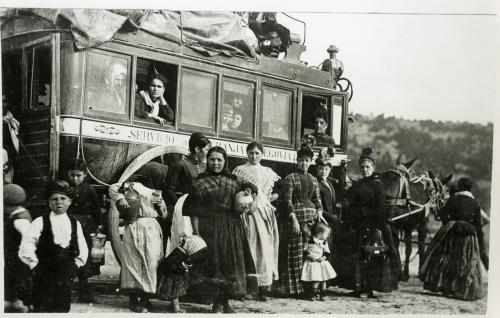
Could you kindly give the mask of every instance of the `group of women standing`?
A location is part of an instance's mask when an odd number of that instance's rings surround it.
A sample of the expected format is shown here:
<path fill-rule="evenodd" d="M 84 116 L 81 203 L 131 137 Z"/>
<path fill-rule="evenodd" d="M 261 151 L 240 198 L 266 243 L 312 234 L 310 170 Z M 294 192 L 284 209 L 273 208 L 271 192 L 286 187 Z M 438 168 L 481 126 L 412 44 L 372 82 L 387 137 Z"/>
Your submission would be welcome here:
<path fill-rule="evenodd" d="M 359 297 L 366 292 L 369 298 L 376 297 L 374 291 L 387 292 L 398 288 L 398 279 L 401 268 L 398 250 L 394 243 L 384 200 L 384 187 L 375 170 L 375 158 L 365 150 L 358 160 L 362 176 L 347 192 L 348 209 L 341 215 L 336 205 L 335 185 L 330 177 L 334 152 L 321 151 L 315 162 L 314 169 L 310 170 L 315 152 L 306 145 L 297 151 L 297 169 L 282 180 L 273 170 L 260 164 L 265 150 L 260 143 L 252 142 L 247 147 L 248 162 L 229 171 L 227 154 L 222 147 L 210 147 L 210 140 L 200 133 L 194 133 L 189 140 L 190 155 L 174 164 L 162 184 L 150 185 L 163 190 L 163 197 L 169 210 L 180 208 L 184 217 L 189 216 L 193 235 L 201 237 L 206 243 L 207 255 L 202 266 L 193 265 L 190 271 L 192 280 L 188 294 L 211 299 L 213 312 L 234 312 L 228 300 L 241 298 L 253 293 L 261 302 L 266 300 L 265 293 L 271 290 L 286 297 L 301 297 L 307 294 L 306 286 L 317 286 L 318 281 L 307 283 L 314 274 L 307 273 L 304 264 L 323 271 L 319 276 L 339 286 L 353 290 L 350 296 Z M 137 177 L 130 179 L 140 198 L 136 218 L 127 226 L 123 240 L 125 257 L 121 277 L 122 288 L 131 290 L 130 306 L 133 311 L 146 312 L 150 304 L 148 300 L 156 292 L 158 264 L 164 256 L 160 228 L 154 218 L 158 213 L 152 208 L 155 202 L 151 191 Z M 249 183 L 252 189 L 254 202 L 252 212 L 237 209 L 237 194 Z M 133 207 L 131 203 L 119 202 L 125 198 L 116 185 L 109 190 L 118 205 Z M 167 233 L 173 238 L 179 231 L 167 216 Z M 335 271 L 327 264 L 325 260 L 332 264 Z"/>

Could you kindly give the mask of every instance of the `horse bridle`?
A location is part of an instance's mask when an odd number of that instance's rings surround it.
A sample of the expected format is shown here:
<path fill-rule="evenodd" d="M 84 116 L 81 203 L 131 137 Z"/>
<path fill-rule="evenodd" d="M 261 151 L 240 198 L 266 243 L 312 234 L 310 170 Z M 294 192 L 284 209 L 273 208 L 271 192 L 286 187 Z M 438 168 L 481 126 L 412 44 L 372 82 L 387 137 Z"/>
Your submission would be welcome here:
<path fill-rule="evenodd" d="M 405 200 L 408 205 L 411 206 L 417 207 L 417 208 L 392 218 L 391 221 L 395 221 L 423 211 L 425 212 L 425 218 L 430 214 L 431 208 L 437 207 L 437 203 L 439 198 L 439 192 L 434 189 L 430 189 L 432 190 L 427 192 L 429 196 L 429 200 L 426 203 L 422 204 L 416 202 L 412 200 Z M 424 190 L 427 190 L 427 184 L 424 180 L 430 180 L 431 184 L 433 184 L 431 179 L 424 175 L 414 178 L 409 181 L 412 183 L 419 183 L 423 184 Z M 406 176 L 400 174 L 402 179 L 407 180 Z M 397 200 L 403 200 L 405 199 L 398 198 L 390 201 Z M 401 189 L 400 192 L 401 195 Z"/>

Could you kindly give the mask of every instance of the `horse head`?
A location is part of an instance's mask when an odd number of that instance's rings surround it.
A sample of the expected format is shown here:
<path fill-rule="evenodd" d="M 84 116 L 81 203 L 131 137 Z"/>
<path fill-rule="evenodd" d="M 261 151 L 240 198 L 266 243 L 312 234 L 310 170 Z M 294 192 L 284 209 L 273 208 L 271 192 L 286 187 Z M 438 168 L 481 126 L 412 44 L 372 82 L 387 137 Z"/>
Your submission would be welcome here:
<path fill-rule="evenodd" d="M 449 175 L 441 179 L 436 176 L 429 169 L 428 174 L 429 178 L 432 182 L 434 189 L 435 189 L 431 195 L 431 198 L 433 198 L 433 203 L 431 206 L 431 210 L 433 213 L 436 220 L 440 220 L 438 212 L 443 208 L 448 199 L 450 195 L 449 193 L 449 189 L 447 185 L 451 180 L 454 174 L 449 174 Z"/>
<path fill-rule="evenodd" d="M 400 206 L 407 205 L 403 201 L 397 202 L 400 200 L 404 200 L 410 198 L 409 180 L 412 173 L 411 168 L 417 159 L 416 157 L 406 162 L 402 162 L 402 155 L 400 155 L 397 160 L 397 165 L 396 169 L 388 170 L 381 173 L 381 179 L 385 186 L 385 197 L 388 205 L 393 205 Z"/>

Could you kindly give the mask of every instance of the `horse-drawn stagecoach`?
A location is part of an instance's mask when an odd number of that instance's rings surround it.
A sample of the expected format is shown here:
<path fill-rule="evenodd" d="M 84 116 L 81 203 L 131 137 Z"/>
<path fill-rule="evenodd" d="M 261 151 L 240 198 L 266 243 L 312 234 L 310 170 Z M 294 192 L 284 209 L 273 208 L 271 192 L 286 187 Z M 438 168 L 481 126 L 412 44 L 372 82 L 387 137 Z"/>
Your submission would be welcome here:
<path fill-rule="evenodd" d="M 233 167 L 243 162 L 246 144 L 253 139 L 265 144 L 264 162 L 282 176 L 291 169 L 302 136 L 313 131 L 312 115 L 319 107 L 326 107 L 329 123 L 327 134 L 335 140 L 336 166 L 346 157 L 348 93 L 339 88 L 334 70 L 325 71 L 310 67 L 300 61 L 300 52 L 306 50 L 293 35 L 289 37 L 288 53 L 282 58 L 258 55 L 248 40 L 248 28 L 240 14 L 228 13 L 174 12 L 149 10 L 99 10 L 12 9 L 2 11 L 2 84 L 4 105 L 20 122 L 19 138 L 21 147 L 15 162 L 15 181 L 26 189 L 31 200 L 29 209 L 36 214 L 43 213 L 45 205 L 43 191 L 47 181 L 60 177 L 66 163 L 80 158 L 86 161 L 91 181 L 101 193 L 105 193 L 108 185 L 124 179 L 139 168 L 139 164 L 155 159 L 168 164 L 166 153 L 186 153 L 189 134 L 198 131 L 204 132 L 214 144 L 224 147 L 231 157 L 230 163 Z M 174 114 L 173 119 L 161 125 L 139 117 L 135 108 L 136 93 L 144 86 L 147 74 L 152 68 L 167 78 L 164 97 Z M 120 260 L 121 251 L 116 210 L 110 210 L 110 232 L 115 252 Z M 336 65 L 330 59 L 328 65 Z"/>

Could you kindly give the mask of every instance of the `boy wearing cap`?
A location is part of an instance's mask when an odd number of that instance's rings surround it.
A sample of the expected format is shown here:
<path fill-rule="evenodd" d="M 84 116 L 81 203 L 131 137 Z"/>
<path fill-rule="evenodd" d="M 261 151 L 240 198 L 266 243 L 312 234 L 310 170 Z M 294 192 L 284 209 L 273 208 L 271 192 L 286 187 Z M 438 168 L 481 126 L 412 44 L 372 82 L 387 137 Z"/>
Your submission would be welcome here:
<path fill-rule="evenodd" d="M 80 223 L 74 218 L 66 213 L 72 202 L 73 192 L 67 181 L 55 181 L 49 185 L 47 193 L 48 203 L 51 212 L 47 215 L 36 218 L 31 224 L 26 234 L 22 239 L 19 254 L 20 259 L 33 270 L 33 303 L 35 312 L 69 312 L 71 304 L 71 284 L 77 273 L 78 268 L 86 263 L 88 255 L 88 249 Z"/>

